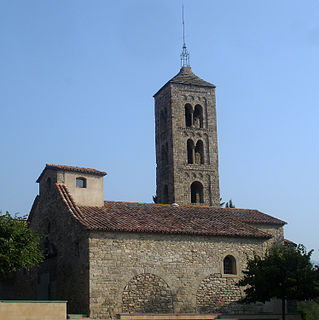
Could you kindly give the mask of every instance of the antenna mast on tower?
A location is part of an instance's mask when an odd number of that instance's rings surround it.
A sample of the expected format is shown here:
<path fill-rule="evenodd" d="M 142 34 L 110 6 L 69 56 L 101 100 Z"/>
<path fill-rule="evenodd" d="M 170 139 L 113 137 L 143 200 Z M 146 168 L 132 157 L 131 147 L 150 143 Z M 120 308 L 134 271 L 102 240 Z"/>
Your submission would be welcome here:
<path fill-rule="evenodd" d="M 190 67 L 190 56 L 187 50 L 185 39 L 185 31 L 184 14 L 184 5 L 182 5 L 182 20 L 183 38 L 183 43 L 182 52 L 180 56 L 181 58 L 181 67 Z"/>

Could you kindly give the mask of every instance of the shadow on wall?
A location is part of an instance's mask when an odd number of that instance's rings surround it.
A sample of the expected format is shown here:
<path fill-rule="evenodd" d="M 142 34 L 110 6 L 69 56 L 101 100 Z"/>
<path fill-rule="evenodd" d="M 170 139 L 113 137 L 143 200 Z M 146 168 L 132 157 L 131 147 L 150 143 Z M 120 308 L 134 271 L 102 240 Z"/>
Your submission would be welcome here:
<path fill-rule="evenodd" d="M 265 304 L 258 302 L 254 304 L 242 304 L 237 302 L 243 298 L 243 291 L 235 284 L 239 281 L 237 277 L 224 277 L 219 273 L 214 273 L 202 280 L 196 294 L 196 312 L 203 313 L 215 313 L 238 314 L 255 314 L 270 313 L 265 310 Z"/>

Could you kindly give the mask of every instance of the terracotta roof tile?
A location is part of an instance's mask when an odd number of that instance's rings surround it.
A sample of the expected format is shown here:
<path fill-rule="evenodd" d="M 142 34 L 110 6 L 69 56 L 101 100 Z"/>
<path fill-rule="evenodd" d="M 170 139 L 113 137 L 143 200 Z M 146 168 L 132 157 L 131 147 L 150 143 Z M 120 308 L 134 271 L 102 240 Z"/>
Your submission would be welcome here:
<path fill-rule="evenodd" d="M 208 210 L 197 210 L 202 209 L 194 206 L 174 207 L 168 205 L 137 203 L 106 201 L 104 207 L 90 207 L 80 206 L 79 208 L 89 223 L 91 229 L 113 231 L 140 232 L 165 233 L 172 234 L 189 234 L 208 235 L 223 236 L 246 237 L 268 238 L 269 236 L 255 228 L 239 221 L 233 219 L 229 216 L 224 216 L 221 210 L 213 213 Z"/>
<path fill-rule="evenodd" d="M 56 186 L 60 195 L 62 199 L 69 211 L 73 216 L 76 220 L 77 220 L 82 224 L 89 228 L 89 223 L 88 223 L 75 203 L 68 189 L 65 185 L 60 184 L 56 184 Z"/>
<path fill-rule="evenodd" d="M 260 238 L 272 238 L 269 234 L 265 233 L 254 227 L 247 224 L 236 217 L 235 219 L 229 214 L 229 210 L 224 208 L 185 206 L 174 207 L 170 205 L 106 201 L 103 207 L 83 206 L 77 206 L 73 200 L 66 186 L 64 185 L 57 185 L 58 191 L 69 211 L 74 217 L 77 220 L 86 227 L 91 230 L 130 232 L 160 233 L 169 234 L 186 234 L 233 237 Z"/>
<path fill-rule="evenodd" d="M 107 173 L 103 171 L 101 171 L 91 168 L 80 167 L 74 166 L 61 165 L 51 164 L 46 164 L 46 166 L 42 172 L 37 180 L 38 183 L 41 179 L 46 169 L 61 170 L 74 172 L 91 174 L 101 176 L 105 176 Z"/>
<path fill-rule="evenodd" d="M 261 212 L 255 209 L 249 209 L 229 208 L 220 208 L 224 210 L 225 214 L 227 214 L 231 216 L 236 219 L 238 219 L 243 222 L 250 224 L 261 224 L 278 225 L 282 225 L 286 224 L 286 222 L 277 218 L 271 216 L 267 214 Z"/>

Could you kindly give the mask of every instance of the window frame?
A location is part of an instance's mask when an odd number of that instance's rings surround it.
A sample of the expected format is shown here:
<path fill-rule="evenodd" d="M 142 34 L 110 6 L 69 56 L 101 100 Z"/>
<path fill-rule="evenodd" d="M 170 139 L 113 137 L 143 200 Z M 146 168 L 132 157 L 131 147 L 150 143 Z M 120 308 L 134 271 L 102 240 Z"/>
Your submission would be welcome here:
<path fill-rule="evenodd" d="M 227 253 L 223 258 L 222 260 L 221 267 L 223 277 L 237 277 L 239 276 L 238 269 L 238 259 L 231 253 Z M 232 263 L 232 273 L 225 273 L 225 259 L 229 257 Z"/>
<path fill-rule="evenodd" d="M 76 177 L 76 181 L 75 182 L 76 188 L 82 189 L 86 189 L 87 187 L 87 179 L 83 177 Z M 82 184 L 83 185 L 79 185 L 78 182 L 80 182 L 81 180 Z"/>

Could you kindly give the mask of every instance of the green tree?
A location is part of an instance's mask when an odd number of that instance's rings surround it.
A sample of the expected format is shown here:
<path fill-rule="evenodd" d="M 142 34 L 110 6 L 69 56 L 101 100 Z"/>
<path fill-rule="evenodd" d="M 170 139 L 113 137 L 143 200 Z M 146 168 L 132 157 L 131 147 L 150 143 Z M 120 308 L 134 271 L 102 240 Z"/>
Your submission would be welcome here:
<path fill-rule="evenodd" d="M 235 206 L 232 201 L 231 199 L 227 202 L 226 203 L 222 201 L 222 198 L 220 198 L 220 207 L 223 207 L 225 204 L 225 208 L 235 208 Z"/>
<path fill-rule="evenodd" d="M 235 205 L 233 204 L 231 199 L 226 203 L 225 208 L 235 208 Z"/>
<path fill-rule="evenodd" d="M 43 261 L 44 256 L 39 246 L 40 237 L 35 231 L 28 227 L 26 220 L 20 217 L 12 217 L 8 212 L 5 214 L 0 216 L 0 278 L 7 278 L 12 273 L 24 269 L 28 270 L 29 269 Z"/>
<path fill-rule="evenodd" d="M 255 253 L 253 258 L 248 258 L 247 269 L 243 271 L 245 277 L 237 283 L 240 286 L 247 286 L 245 290 L 246 296 L 242 302 L 249 303 L 259 301 L 264 302 L 274 298 L 282 300 L 282 319 L 285 320 L 285 300 L 308 300 L 319 296 L 319 272 L 317 267 L 313 266 L 310 259 L 311 258 L 312 250 L 308 253 L 303 245 L 295 246 L 289 245 L 287 246 L 275 246 L 267 252 L 263 259 Z"/>
<path fill-rule="evenodd" d="M 308 301 L 299 301 L 298 304 L 298 310 L 301 315 L 301 318 L 304 320 L 315 320 L 319 319 L 319 302 L 318 304 L 315 300 L 312 300 Z"/>

